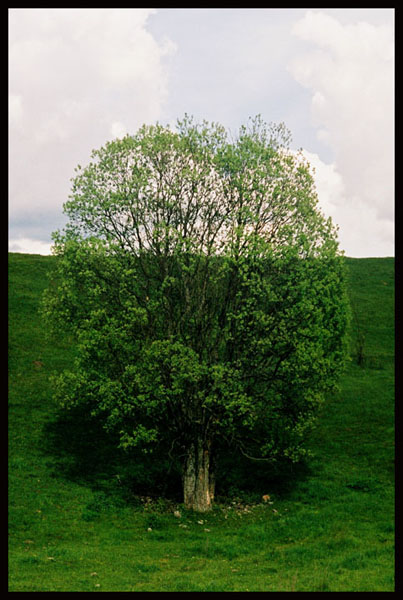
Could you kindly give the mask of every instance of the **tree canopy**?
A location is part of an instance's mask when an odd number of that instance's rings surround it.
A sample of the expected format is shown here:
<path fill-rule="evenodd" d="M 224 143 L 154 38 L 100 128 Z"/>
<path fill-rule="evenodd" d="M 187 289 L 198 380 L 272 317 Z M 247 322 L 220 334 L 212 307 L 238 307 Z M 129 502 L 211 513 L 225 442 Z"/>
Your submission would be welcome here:
<path fill-rule="evenodd" d="M 64 231 L 54 233 L 54 251 L 58 258 L 57 274 L 45 297 L 45 312 L 56 330 L 68 328 L 75 336 L 77 355 L 74 367 L 55 378 L 55 394 L 64 405 L 86 404 L 93 415 L 102 415 L 105 428 L 118 433 L 122 448 L 141 447 L 148 452 L 161 445 L 182 462 L 184 503 L 198 510 L 209 510 L 214 496 L 214 467 L 216 454 L 226 445 L 252 459 L 275 461 L 283 455 L 296 462 L 306 453 L 304 438 L 326 393 L 335 386 L 344 360 L 344 335 L 348 316 L 342 254 L 338 248 L 336 226 L 320 212 L 312 174 L 301 154 L 289 150 L 290 135 L 284 125 L 265 124 L 259 116 L 241 128 L 234 140 L 221 125 L 204 122 L 199 124 L 186 115 L 174 131 L 161 125 L 144 126 L 135 134 L 110 142 L 92 153 L 92 160 L 84 169 L 78 165 L 65 211 L 69 221 Z"/>

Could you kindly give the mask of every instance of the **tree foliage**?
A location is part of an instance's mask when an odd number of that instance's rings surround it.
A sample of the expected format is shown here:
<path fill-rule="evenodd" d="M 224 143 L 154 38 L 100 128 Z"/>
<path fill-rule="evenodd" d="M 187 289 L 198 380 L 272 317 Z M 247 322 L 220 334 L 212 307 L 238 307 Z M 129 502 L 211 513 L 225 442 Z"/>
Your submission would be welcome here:
<path fill-rule="evenodd" d="M 304 437 L 325 394 L 334 387 L 343 364 L 347 306 L 344 283 L 343 258 L 338 249 L 336 227 L 319 212 L 313 177 L 302 155 L 288 150 L 289 134 L 283 125 L 267 125 L 258 117 L 242 127 L 234 141 L 222 126 L 205 122 L 198 124 L 186 116 L 173 131 L 160 125 L 144 126 L 134 135 L 107 143 L 92 153 L 92 161 L 84 168 L 78 167 L 72 182 L 72 193 L 64 208 L 69 220 L 64 231 L 54 233 L 54 251 L 58 258 L 58 273 L 45 298 L 45 312 L 56 330 L 67 328 L 76 337 L 77 357 L 73 368 L 55 379 L 56 396 L 67 406 L 85 402 L 94 415 L 102 415 L 106 428 L 119 433 L 122 448 L 141 447 L 146 451 L 162 445 L 183 461 L 184 503 L 199 510 L 209 509 L 214 493 L 214 457 L 224 444 L 249 457 L 274 461 L 283 455 L 296 462 L 305 454 Z"/>

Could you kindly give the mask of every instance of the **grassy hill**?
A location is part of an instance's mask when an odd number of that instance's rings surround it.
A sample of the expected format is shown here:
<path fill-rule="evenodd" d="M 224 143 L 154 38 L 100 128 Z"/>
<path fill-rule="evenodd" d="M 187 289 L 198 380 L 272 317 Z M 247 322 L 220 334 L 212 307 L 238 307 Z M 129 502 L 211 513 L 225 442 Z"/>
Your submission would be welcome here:
<path fill-rule="evenodd" d="M 264 480 L 260 474 L 253 491 L 241 489 L 223 492 L 214 510 L 205 517 L 187 512 L 176 500 L 147 496 L 144 472 L 142 490 L 127 486 L 129 465 L 112 448 L 98 427 L 79 414 L 63 415 L 53 401 L 48 375 L 69 366 L 75 352 L 68 339 L 48 340 L 37 309 L 55 257 L 9 253 L 9 591 L 394 591 L 394 258 L 367 259 L 347 259 L 350 296 L 354 314 L 350 331 L 352 360 L 341 382 L 340 391 L 326 402 L 310 444 L 316 456 L 303 468 Z M 270 494 L 269 502 L 261 501 L 262 494 Z"/>

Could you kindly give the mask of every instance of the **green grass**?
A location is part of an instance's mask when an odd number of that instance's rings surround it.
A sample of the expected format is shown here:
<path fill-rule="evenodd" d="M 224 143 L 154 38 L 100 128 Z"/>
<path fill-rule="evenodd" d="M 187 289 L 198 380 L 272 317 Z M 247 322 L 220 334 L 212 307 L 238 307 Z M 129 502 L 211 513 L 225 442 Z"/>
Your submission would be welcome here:
<path fill-rule="evenodd" d="M 394 259 L 346 259 L 349 271 L 349 291 L 355 312 L 351 327 L 351 363 L 341 381 L 340 392 L 327 399 L 309 444 L 316 456 L 304 467 L 273 478 L 257 475 L 253 490 L 241 489 L 219 496 L 214 510 L 205 517 L 186 511 L 174 497 L 145 499 L 146 492 L 128 488 L 130 465 L 119 456 L 96 425 L 86 422 L 79 413 L 64 417 L 52 399 L 49 375 L 71 365 L 74 349 L 67 339 L 49 341 L 38 313 L 39 300 L 55 258 L 10 253 L 9 262 L 9 591 L 394 591 Z M 270 504 L 260 500 L 262 494 L 271 494 Z"/>

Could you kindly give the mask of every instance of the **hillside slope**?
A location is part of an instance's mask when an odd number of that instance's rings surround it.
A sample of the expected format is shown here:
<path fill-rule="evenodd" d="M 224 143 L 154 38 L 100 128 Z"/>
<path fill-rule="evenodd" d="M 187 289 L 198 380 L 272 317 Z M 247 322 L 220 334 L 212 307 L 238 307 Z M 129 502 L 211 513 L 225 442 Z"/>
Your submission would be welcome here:
<path fill-rule="evenodd" d="M 145 498 L 124 486 L 125 464 L 112 450 L 102 432 L 76 414 L 67 420 L 53 402 L 49 375 L 70 366 L 74 351 L 68 339 L 49 340 L 38 313 L 41 293 L 48 283 L 48 273 L 56 259 L 52 257 L 9 253 L 9 591 L 394 591 L 394 259 L 347 259 L 350 298 L 354 309 L 350 335 L 352 360 L 341 381 L 339 393 L 327 399 L 310 443 L 315 455 L 304 472 L 289 475 L 282 487 L 267 479 L 257 496 L 240 489 L 235 498 L 222 497 L 214 511 L 203 519 L 184 510 L 180 504 L 157 498 Z M 271 494 L 270 503 L 261 501 L 261 494 Z"/>

